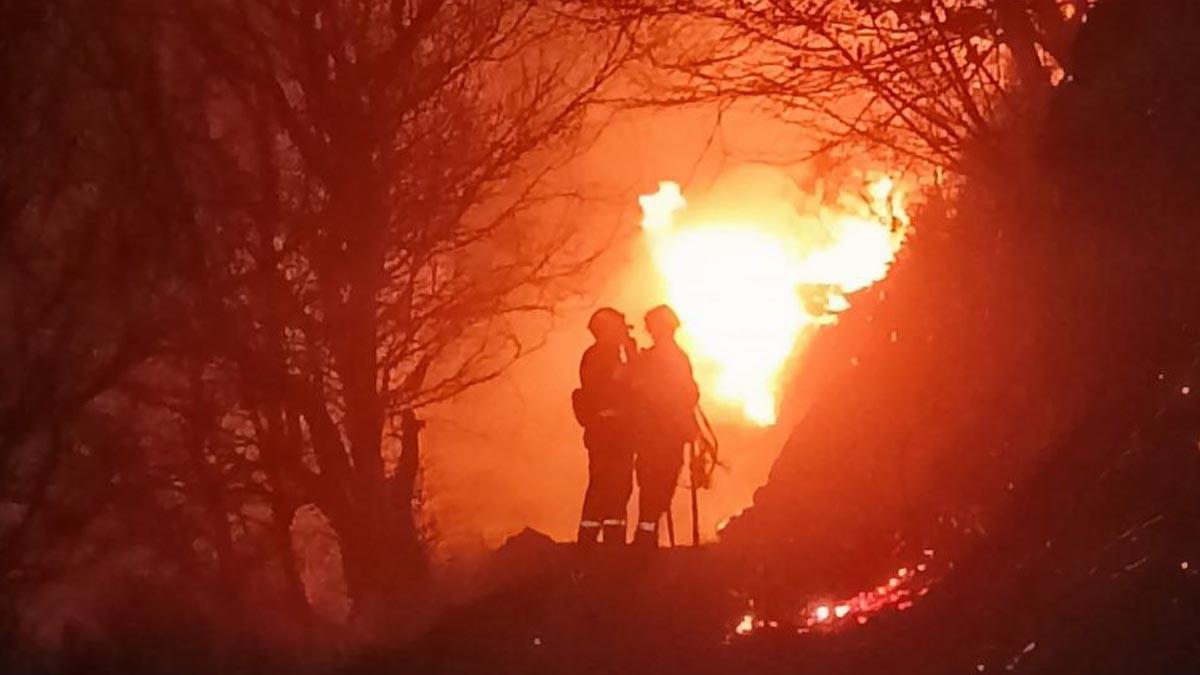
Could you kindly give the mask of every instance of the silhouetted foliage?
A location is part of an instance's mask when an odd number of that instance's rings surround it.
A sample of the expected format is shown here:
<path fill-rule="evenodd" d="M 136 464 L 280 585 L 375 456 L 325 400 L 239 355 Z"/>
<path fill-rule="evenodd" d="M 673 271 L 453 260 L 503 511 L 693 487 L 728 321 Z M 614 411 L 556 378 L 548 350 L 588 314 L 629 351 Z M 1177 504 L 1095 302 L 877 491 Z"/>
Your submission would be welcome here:
<path fill-rule="evenodd" d="M 1068 56 L 1075 33 L 1095 0 L 809 0 L 793 2 L 730 3 L 699 0 L 665 3 L 616 0 L 601 3 L 600 21 L 611 12 L 656 18 L 645 38 L 648 57 L 657 69 L 650 74 L 646 99 L 656 105 L 697 101 L 757 101 L 769 103 L 781 118 L 796 122 L 799 133 L 816 141 L 813 155 L 870 151 L 877 161 L 888 155 L 899 166 L 938 167 L 956 175 L 992 171 L 996 160 L 1018 154 L 1028 146 L 1023 137 L 1038 126 L 1050 85 L 1069 75 Z"/>
<path fill-rule="evenodd" d="M 822 124 L 824 150 L 884 149 L 959 173 L 921 207 L 916 234 L 891 275 L 811 347 L 793 398 L 815 400 L 753 506 L 711 550 L 582 559 L 531 533 L 513 540 L 483 573 L 493 592 L 448 612 L 422 638 L 358 664 L 356 671 L 887 672 L 1045 671 L 1178 672 L 1197 668 L 1200 397 L 1200 238 L 1195 197 L 1200 12 L 1187 0 L 1074 2 L 586 3 L 565 14 L 541 3 L 258 0 L 54 0 L 0 3 L 0 579 L 0 668 L 16 672 L 269 672 L 324 667 L 342 635 L 311 617 L 292 542 L 293 514 L 311 503 L 330 519 L 358 615 L 378 633 L 414 629 L 429 585 L 419 531 L 419 410 L 493 377 L 527 347 L 520 317 L 553 309 L 563 281 L 591 258 L 569 225 L 530 224 L 565 198 L 546 178 L 570 155 L 586 109 L 639 46 L 666 80 L 654 103 L 765 97 Z M 811 597 L 860 590 L 932 547 L 934 589 L 914 606 L 842 632 L 797 635 L 793 622 Z M 751 599 L 757 616 L 781 622 L 742 640 L 728 634 Z M 708 40 L 666 41 L 685 18 Z M 28 651 L 28 640 L 50 636 L 45 654 Z"/>
<path fill-rule="evenodd" d="M 163 343 L 171 323 L 180 319 L 177 307 L 180 273 L 189 257 L 178 239 L 189 218 L 174 203 L 182 188 L 165 166 L 173 150 L 157 133 L 158 111 L 143 104 L 157 91 L 153 75 L 140 66 L 148 49 L 138 25 L 130 24 L 123 35 L 107 31 L 111 17 L 88 3 L 51 2 L 35 8 L 21 3 L 5 5 L 4 83 L 0 145 L 0 356 L 5 368 L 0 384 L 0 498 L 5 506 L 0 529 L 0 567 L 6 587 L 25 579 L 28 565 L 77 530 L 79 523 L 59 510 L 64 491 L 85 490 L 89 514 L 103 508 L 111 473 L 104 470 L 69 488 L 57 480 L 78 461 L 95 462 L 107 451 L 108 429 L 115 422 L 99 398 L 116 388 Z"/>
<path fill-rule="evenodd" d="M 1021 662 L 1021 669 L 1170 672 L 1194 668 L 1200 656 L 1188 634 L 1197 610 L 1189 565 L 1196 555 L 1198 473 L 1196 439 L 1200 436 L 1195 395 L 1199 277 L 1193 264 L 1200 242 L 1188 177 L 1200 169 L 1191 155 L 1175 149 L 1193 134 L 1197 93 L 1190 74 L 1200 62 L 1189 35 L 1200 19 L 1186 3 L 1113 2 L 1099 5 L 1082 31 L 1071 62 L 1072 80 L 1053 90 L 1029 182 L 968 181 L 956 201 L 927 208 L 907 257 L 880 288 L 884 294 L 824 337 L 809 358 L 828 378 L 814 385 L 822 397 L 800 426 L 755 507 L 729 535 L 736 552 L 766 568 L 749 584 L 761 598 L 814 587 L 813 579 L 869 579 L 889 566 L 928 546 L 955 564 L 910 622 L 909 639 L 950 645 L 936 654 L 945 670 L 1003 666 L 1032 642 L 1038 651 Z"/>
<path fill-rule="evenodd" d="M 529 216 L 565 198 L 545 185 L 544 176 L 570 155 L 558 144 L 576 130 L 587 107 L 623 62 L 628 46 L 618 32 L 591 35 L 594 46 L 563 59 L 576 26 L 534 3 L 378 2 L 354 5 L 250 2 L 231 4 L 182 3 L 177 10 L 181 68 L 194 68 L 204 86 L 192 94 L 204 102 L 210 137 L 190 181 L 201 204 L 195 237 L 202 252 L 206 293 L 197 296 L 198 338 L 210 352 L 200 379 L 224 372 L 238 397 L 217 424 L 244 444 L 235 456 L 216 460 L 245 463 L 254 487 L 267 496 L 276 525 L 289 523 L 296 507 L 311 502 L 327 514 L 339 539 L 348 587 L 361 612 L 403 617 L 402 590 L 425 565 L 413 512 L 417 458 L 400 456 L 406 431 L 401 417 L 495 377 L 527 344 L 517 324 L 523 314 L 551 311 L 562 290 L 555 284 L 590 259 L 569 224 L 537 223 Z"/>
<path fill-rule="evenodd" d="M 202 1 L 4 3 L 5 28 L 0 224 L 0 356 L 7 366 L 0 392 L 0 482 L 4 584 L 22 597 L 66 573 L 95 575 L 124 566 L 211 589 L 230 604 L 281 603 L 300 617 L 308 613 L 289 529 L 297 507 L 312 503 L 330 518 L 358 614 L 375 629 L 390 629 L 420 598 L 424 552 L 418 526 L 419 427 L 412 414 L 496 376 L 538 338 L 526 316 L 550 314 L 597 249 L 573 223 L 553 220 L 577 197 L 546 178 L 573 156 L 584 115 L 629 55 L 621 27 L 592 32 L 581 50 L 582 27 L 539 3 Z"/>

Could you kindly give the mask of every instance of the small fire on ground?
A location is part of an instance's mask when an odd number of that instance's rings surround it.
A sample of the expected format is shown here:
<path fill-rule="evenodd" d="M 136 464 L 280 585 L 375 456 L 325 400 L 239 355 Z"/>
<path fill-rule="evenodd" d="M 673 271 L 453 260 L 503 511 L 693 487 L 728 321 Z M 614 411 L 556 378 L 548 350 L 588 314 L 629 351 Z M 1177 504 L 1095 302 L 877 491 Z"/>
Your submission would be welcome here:
<path fill-rule="evenodd" d="M 733 634 L 740 636 L 747 636 L 762 628 L 776 629 L 784 627 L 802 634 L 818 630 L 836 630 L 847 626 L 864 625 L 874 617 L 888 610 L 905 611 L 913 607 L 915 602 L 929 592 L 932 582 L 929 578 L 929 561 L 933 556 L 933 551 L 928 549 L 923 552 L 924 560 L 914 565 L 899 568 L 894 575 L 872 589 L 864 590 L 852 596 L 838 600 L 821 599 L 810 602 L 798 615 L 782 620 L 762 618 L 756 613 L 753 601 L 734 627 Z"/>
<path fill-rule="evenodd" d="M 662 182 L 657 193 L 640 197 L 642 224 L 656 269 L 664 281 L 667 299 L 682 320 L 682 342 L 694 359 L 702 389 L 720 403 L 737 409 L 746 420 L 763 427 L 777 422 L 780 381 L 788 362 L 819 327 L 835 322 L 837 315 L 850 307 L 848 296 L 884 279 L 909 230 L 905 194 L 894 178 L 882 173 L 867 174 L 855 189 L 841 192 L 831 199 L 824 195 L 804 195 L 795 188 L 754 195 L 757 186 L 727 192 L 692 208 L 675 182 Z"/>

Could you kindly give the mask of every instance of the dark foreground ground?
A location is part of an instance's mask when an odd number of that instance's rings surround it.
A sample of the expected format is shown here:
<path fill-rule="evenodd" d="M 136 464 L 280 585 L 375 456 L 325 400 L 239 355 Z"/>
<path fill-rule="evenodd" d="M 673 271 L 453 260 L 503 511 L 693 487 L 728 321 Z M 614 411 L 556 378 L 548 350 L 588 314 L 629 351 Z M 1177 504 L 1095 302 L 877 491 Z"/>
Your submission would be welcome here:
<path fill-rule="evenodd" d="M 871 579 L 843 566 L 812 572 L 804 560 L 789 558 L 789 571 L 771 567 L 727 542 L 699 549 L 681 548 L 645 552 L 632 549 L 580 551 L 528 530 L 491 555 L 478 577 L 414 639 L 389 647 L 335 646 L 318 633 L 282 648 L 267 648 L 261 642 L 215 639 L 210 629 L 167 614 L 154 624 L 143 622 L 122 642 L 83 645 L 33 659 L 0 656 L 0 673 L 43 673 L 383 675 L 461 673 L 699 674 L 728 673 L 854 675 L 949 673 L 1200 673 L 1200 561 L 1192 519 L 1152 514 L 1094 547 L 1090 556 L 1062 539 L 1017 548 L 1001 530 L 989 535 L 1000 540 L 950 555 L 925 556 L 916 564 Z M 1021 548 L 1022 556 L 1003 554 Z"/>
<path fill-rule="evenodd" d="M 1200 598 L 1195 570 L 1153 555 L 1118 575 L 1093 569 L 1090 583 L 1078 584 L 1070 570 L 1031 582 L 1024 597 L 1008 583 L 980 589 L 987 572 L 978 564 L 930 566 L 923 596 L 913 586 L 910 600 L 806 626 L 813 605 L 762 611 L 748 607 L 749 595 L 736 587 L 754 574 L 752 570 L 733 570 L 721 547 L 662 550 L 645 555 L 633 550 L 580 552 L 527 531 L 498 552 L 488 573 L 495 592 L 445 613 L 431 632 L 407 648 L 378 651 L 342 671 L 346 674 L 429 673 L 897 673 L 1037 672 L 1042 673 L 1194 673 L 1200 665 Z M 1156 522 L 1138 535 L 1154 540 Z M 740 634 L 734 629 L 748 612 L 752 615 Z M 757 607 L 771 604 L 771 598 L 759 598 Z M 1058 588 L 1055 576 L 1068 584 Z"/>

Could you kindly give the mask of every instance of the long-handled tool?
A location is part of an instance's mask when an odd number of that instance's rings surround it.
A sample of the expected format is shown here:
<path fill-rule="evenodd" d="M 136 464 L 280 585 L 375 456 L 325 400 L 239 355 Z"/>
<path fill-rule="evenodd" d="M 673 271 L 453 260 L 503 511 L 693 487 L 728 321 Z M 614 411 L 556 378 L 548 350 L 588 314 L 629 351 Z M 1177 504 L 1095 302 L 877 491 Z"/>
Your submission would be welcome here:
<path fill-rule="evenodd" d="M 692 530 L 692 546 L 700 546 L 698 490 L 706 489 L 712 486 L 712 475 L 719 461 L 719 443 L 710 423 L 702 409 L 697 405 L 695 412 L 698 419 L 697 429 L 698 433 L 696 438 L 688 444 Z"/>

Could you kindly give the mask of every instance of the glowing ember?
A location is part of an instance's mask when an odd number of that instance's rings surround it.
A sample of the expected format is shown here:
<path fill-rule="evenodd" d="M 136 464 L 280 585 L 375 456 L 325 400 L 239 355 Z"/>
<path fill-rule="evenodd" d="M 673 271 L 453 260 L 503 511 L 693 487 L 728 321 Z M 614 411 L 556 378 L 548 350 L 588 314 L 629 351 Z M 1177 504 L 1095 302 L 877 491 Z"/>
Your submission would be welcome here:
<path fill-rule="evenodd" d="M 754 622 L 752 614 L 745 614 L 742 619 L 736 627 L 735 632 L 739 635 L 747 635 L 753 631 L 754 627 Z"/>
<path fill-rule="evenodd" d="M 664 182 L 657 193 L 640 197 L 643 222 L 654 261 L 666 284 L 667 300 L 683 320 L 682 340 L 696 361 L 703 388 L 720 402 L 735 407 L 751 422 L 765 426 L 776 422 L 779 380 L 787 363 L 801 343 L 819 327 L 832 322 L 851 305 L 846 296 L 884 278 L 909 229 L 903 195 L 891 178 L 884 176 L 867 183 L 861 195 L 844 194 L 832 205 L 816 205 L 803 214 L 792 204 L 766 206 L 747 202 L 732 217 L 726 206 L 716 215 L 692 214 L 676 218 L 688 205 L 676 183 Z"/>
<path fill-rule="evenodd" d="M 801 634 L 834 630 L 847 625 L 864 625 L 874 616 L 890 608 L 896 611 L 906 611 L 913 607 L 917 598 L 925 596 L 929 591 L 932 580 L 921 580 L 928 567 L 924 562 L 916 566 L 901 568 L 886 584 L 875 587 L 873 591 L 863 591 L 852 597 L 836 602 L 821 601 L 812 604 L 799 616 L 797 632 Z M 762 626 L 777 627 L 780 623 L 755 618 L 752 613 L 746 613 L 733 630 L 736 635 L 745 636 Z M 933 552 L 927 549 L 924 556 L 931 559 Z"/>

